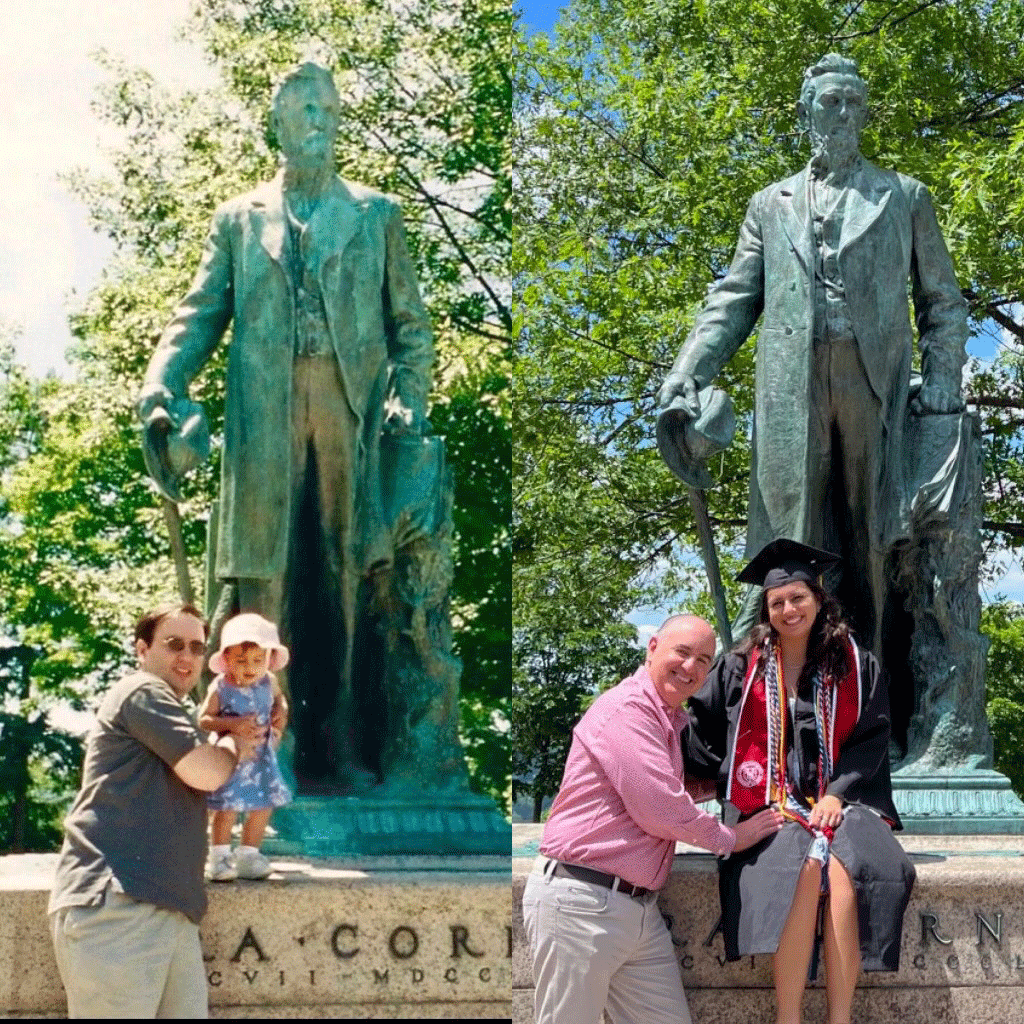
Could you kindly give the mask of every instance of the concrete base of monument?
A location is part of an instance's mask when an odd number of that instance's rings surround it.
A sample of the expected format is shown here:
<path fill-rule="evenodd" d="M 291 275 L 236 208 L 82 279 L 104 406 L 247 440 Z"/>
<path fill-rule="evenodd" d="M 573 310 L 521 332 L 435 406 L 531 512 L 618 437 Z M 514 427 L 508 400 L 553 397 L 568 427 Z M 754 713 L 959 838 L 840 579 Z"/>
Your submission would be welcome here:
<path fill-rule="evenodd" d="M 914 764 L 894 770 L 892 777 L 894 799 L 907 835 L 1024 835 L 1024 802 L 1014 793 L 1006 776 L 991 769 L 924 769 Z"/>
<path fill-rule="evenodd" d="M 511 1015 L 511 890 L 507 849 L 504 857 L 462 858 L 455 872 L 446 858 L 418 857 L 323 861 L 272 858 L 276 872 L 266 881 L 209 884 L 210 908 L 201 929 L 212 1017 L 396 1019 L 508 1019 Z M 0 857 L 0 1017 L 63 1017 L 66 1003 L 52 954 L 45 909 L 56 860 L 55 854 Z"/>
<path fill-rule="evenodd" d="M 273 852 L 304 854 L 314 857 L 411 855 L 426 850 L 441 856 L 466 855 L 494 855 L 508 857 L 511 841 L 510 827 L 490 799 L 467 791 L 455 794 L 379 797 L 369 794 L 359 797 L 299 797 L 290 804 L 275 811 L 273 822 L 277 838 L 264 845 Z"/>
<path fill-rule="evenodd" d="M 995 1024 L 1024 1020 L 1024 839 L 1005 836 L 899 836 L 918 870 L 917 884 L 904 921 L 900 972 L 861 974 L 852 1017 L 860 1024 Z M 768 956 L 751 957 L 735 963 L 725 962 L 721 935 L 714 932 L 720 912 L 715 858 L 681 845 L 670 879 L 660 899 L 660 909 L 669 921 L 693 1020 L 701 1024 L 775 1024 L 775 1007 Z M 541 826 L 517 825 L 513 827 L 513 1019 L 519 1024 L 533 1022 L 532 972 L 522 921 L 522 890 L 536 854 Z M 805 996 L 805 1021 L 825 1021 L 824 969 Z"/>

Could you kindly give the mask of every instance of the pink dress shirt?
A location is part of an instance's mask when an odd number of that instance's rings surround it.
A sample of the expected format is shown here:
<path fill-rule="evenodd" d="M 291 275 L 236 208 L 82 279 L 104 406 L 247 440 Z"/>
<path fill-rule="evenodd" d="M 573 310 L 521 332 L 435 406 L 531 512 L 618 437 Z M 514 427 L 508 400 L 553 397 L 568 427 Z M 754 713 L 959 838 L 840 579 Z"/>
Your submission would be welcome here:
<path fill-rule="evenodd" d="M 660 889 L 668 879 L 677 840 L 699 846 L 723 856 L 733 851 L 736 834 L 713 815 L 698 809 L 684 788 L 680 734 L 689 721 L 685 709 L 672 710 L 663 703 L 645 666 L 641 666 L 636 673 L 600 696 L 577 723 L 560 790 L 552 806 L 539 849 L 547 857 L 601 871 L 649 889 Z"/>

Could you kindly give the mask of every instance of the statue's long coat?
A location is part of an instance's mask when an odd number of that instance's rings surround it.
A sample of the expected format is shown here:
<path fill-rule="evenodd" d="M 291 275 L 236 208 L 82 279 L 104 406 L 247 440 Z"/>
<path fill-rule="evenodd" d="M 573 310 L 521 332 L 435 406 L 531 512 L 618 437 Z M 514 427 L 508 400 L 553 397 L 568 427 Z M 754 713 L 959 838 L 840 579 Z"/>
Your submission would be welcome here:
<path fill-rule="evenodd" d="M 217 209 L 194 283 L 164 332 L 148 368 L 145 387 L 160 383 L 180 398 L 233 321 L 228 358 L 217 577 L 272 579 L 285 572 L 291 495 L 291 394 L 295 328 L 295 290 L 288 264 L 287 225 L 281 175 Z M 351 460 L 358 505 L 354 538 L 346 538 L 346 547 L 357 561 L 379 555 L 380 507 L 380 436 L 385 395 L 392 373 L 405 400 L 417 401 L 422 411 L 432 357 L 431 331 L 407 248 L 398 205 L 382 194 L 337 178 L 308 221 L 303 243 L 314 255 L 328 326 L 349 407 L 358 425 L 357 451 L 337 455 Z"/>
<path fill-rule="evenodd" d="M 812 494 L 823 489 L 810 477 L 809 440 L 812 413 L 810 387 L 813 336 L 815 252 L 809 208 L 808 167 L 799 173 L 756 194 L 749 204 L 732 264 L 725 278 L 712 290 L 674 364 L 673 372 L 694 377 L 701 388 L 710 382 L 738 349 L 764 314 L 757 342 L 756 395 L 747 557 L 778 536 L 821 545 L 821 510 L 812 507 Z M 967 333 L 965 304 L 925 186 L 911 177 L 880 169 L 863 159 L 849 189 L 838 251 L 839 268 L 866 377 L 881 406 L 886 439 L 878 463 L 882 509 L 864 510 L 859 521 L 873 524 L 875 546 L 891 541 L 901 528 L 901 444 L 911 368 L 913 337 L 907 302 L 907 283 L 911 284 L 925 384 L 936 384 L 958 394 Z M 850 394 L 846 400 L 863 405 L 866 415 L 878 416 L 870 395 Z"/>

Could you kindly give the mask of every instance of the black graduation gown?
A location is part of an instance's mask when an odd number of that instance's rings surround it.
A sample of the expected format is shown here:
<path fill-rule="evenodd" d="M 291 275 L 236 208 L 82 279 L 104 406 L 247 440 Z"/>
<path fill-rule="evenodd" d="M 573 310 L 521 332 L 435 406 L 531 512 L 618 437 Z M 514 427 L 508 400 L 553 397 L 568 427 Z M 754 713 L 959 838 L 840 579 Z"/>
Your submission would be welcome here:
<path fill-rule="evenodd" d="M 858 652 L 863 683 L 861 711 L 856 726 L 840 750 L 827 791 L 845 800 L 845 816 L 832 842 L 832 853 L 849 872 L 857 895 L 862 966 L 864 970 L 898 970 L 903 917 L 915 878 L 914 868 L 883 817 L 899 830 L 902 826 L 892 800 L 888 753 L 890 726 L 887 686 L 874 657 L 868 652 Z M 779 832 L 747 850 L 718 861 L 726 956 L 732 961 L 751 954 L 775 952 L 794 897 L 798 875 L 813 838 L 800 824 L 788 822 Z M 723 801 L 748 660 L 731 652 L 718 658 L 702 688 L 690 703 L 692 726 L 685 734 L 684 749 L 687 776 L 718 779 L 718 794 Z M 787 726 L 787 771 L 789 779 L 805 794 L 817 794 L 818 743 L 810 687 L 797 693 L 794 724 Z M 726 801 L 722 818 L 731 826 L 741 819 L 737 809 Z"/>

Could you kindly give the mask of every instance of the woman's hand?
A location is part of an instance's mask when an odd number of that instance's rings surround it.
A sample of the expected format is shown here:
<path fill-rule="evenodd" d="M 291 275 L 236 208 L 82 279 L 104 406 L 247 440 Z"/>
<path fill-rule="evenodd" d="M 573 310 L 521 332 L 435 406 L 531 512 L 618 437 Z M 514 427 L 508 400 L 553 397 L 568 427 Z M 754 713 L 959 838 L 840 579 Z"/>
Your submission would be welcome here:
<path fill-rule="evenodd" d="M 812 828 L 828 827 L 835 829 L 842 823 L 844 814 L 842 801 L 839 797 L 832 795 L 826 795 L 816 803 L 811 812 L 809 823 Z"/>

